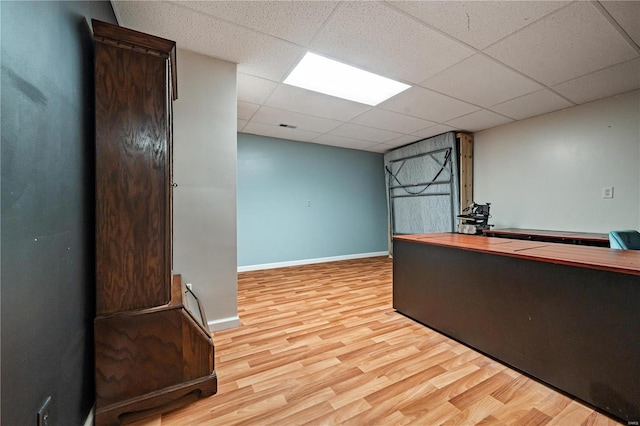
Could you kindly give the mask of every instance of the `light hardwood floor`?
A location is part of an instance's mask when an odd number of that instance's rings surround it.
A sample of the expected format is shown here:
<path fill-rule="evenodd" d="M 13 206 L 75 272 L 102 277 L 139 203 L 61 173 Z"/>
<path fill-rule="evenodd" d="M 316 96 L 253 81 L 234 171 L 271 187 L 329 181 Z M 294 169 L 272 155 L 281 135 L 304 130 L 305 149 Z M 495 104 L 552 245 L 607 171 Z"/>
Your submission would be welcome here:
<path fill-rule="evenodd" d="M 242 327 L 214 333 L 215 350 L 219 389 L 216 395 L 170 413 L 136 422 L 136 426 L 209 425 L 405 425 L 619 425 L 615 421 L 519 373 L 395 312 L 392 307 L 392 262 L 387 258 L 364 259 L 242 273 L 238 277 L 238 300 Z"/>

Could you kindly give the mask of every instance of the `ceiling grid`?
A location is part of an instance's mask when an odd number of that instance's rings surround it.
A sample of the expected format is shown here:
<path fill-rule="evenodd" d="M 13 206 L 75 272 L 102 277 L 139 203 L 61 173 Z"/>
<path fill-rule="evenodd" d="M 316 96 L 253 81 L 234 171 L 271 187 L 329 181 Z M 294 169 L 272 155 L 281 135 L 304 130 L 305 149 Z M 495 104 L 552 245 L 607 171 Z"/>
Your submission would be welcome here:
<path fill-rule="evenodd" d="M 635 90 L 640 89 L 640 1 L 365 1 L 224 1 L 184 2 L 160 1 L 138 2 L 111 0 L 120 25 L 174 40 L 181 48 L 238 64 L 238 131 L 267 136 L 376 152 L 386 152 L 397 147 L 451 130 L 474 132 Z M 282 82 L 308 50 L 410 85 L 409 89 L 373 107 L 286 85 Z"/>

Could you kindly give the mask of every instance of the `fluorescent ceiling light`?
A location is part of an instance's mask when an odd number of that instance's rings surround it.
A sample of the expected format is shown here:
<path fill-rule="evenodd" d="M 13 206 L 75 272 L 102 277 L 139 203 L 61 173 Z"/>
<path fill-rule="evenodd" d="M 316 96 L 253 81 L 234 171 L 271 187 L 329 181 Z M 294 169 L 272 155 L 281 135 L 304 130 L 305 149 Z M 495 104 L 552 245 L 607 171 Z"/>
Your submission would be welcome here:
<path fill-rule="evenodd" d="M 284 83 L 333 96 L 373 106 L 409 88 L 410 86 L 321 56 L 308 52 L 284 81 Z"/>

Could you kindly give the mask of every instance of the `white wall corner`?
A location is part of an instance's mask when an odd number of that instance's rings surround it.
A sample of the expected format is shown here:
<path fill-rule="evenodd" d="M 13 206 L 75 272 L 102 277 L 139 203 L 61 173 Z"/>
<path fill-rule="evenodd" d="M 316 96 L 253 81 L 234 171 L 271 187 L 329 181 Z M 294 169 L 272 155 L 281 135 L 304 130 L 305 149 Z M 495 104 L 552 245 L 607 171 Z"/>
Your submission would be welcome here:
<path fill-rule="evenodd" d="M 185 282 L 191 282 L 208 318 L 237 316 L 237 246 L 236 223 L 237 101 L 236 82 L 238 65 L 178 48 L 178 85 L 180 95 L 174 105 L 174 182 L 180 185 L 173 191 L 174 208 L 173 235 L 174 270 L 181 273 Z"/>
<path fill-rule="evenodd" d="M 232 317 L 222 318 L 214 320 L 210 320 L 207 324 L 210 331 L 213 332 L 239 327 L 241 325 L 239 316 L 234 316 Z"/>

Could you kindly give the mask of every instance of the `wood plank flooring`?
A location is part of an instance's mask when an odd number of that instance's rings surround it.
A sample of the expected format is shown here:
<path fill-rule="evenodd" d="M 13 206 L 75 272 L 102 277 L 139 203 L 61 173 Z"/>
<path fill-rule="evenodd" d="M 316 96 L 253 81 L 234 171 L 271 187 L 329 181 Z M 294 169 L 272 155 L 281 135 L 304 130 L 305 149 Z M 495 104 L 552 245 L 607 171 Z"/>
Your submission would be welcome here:
<path fill-rule="evenodd" d="M 219 389 L 216 395 L 175 411 L 136 422 L 135 426 L 211 425 L 491 425 L 619 425 L 615 421 L 505 366 L 427 328 L 395 312 L 392 308 L 392 261 L 382 257 L 241 273 L 238 278 L 240 327 L 214 333 L 214 338 Z"/>

